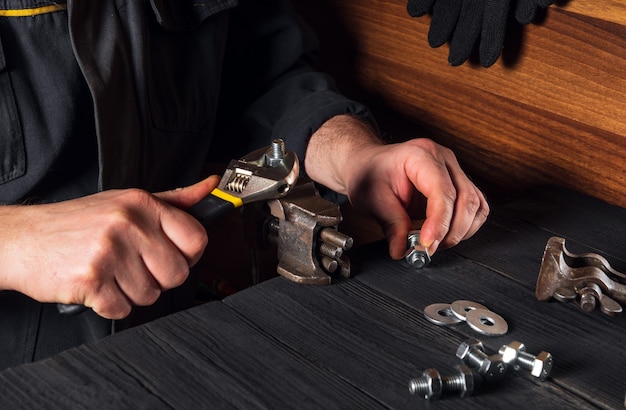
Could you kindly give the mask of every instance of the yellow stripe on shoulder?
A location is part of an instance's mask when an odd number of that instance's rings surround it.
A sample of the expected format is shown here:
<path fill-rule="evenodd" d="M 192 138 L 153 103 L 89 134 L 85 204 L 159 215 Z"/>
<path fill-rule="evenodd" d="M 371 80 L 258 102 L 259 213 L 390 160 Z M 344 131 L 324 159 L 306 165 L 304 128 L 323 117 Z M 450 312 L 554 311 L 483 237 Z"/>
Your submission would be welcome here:
<path fill-rule="evenodd" d="M 43 6 L 34 8 L 20 9 L 8 9 L 0 10 L 0 17 L 29 17 L 37 15 L 62 11 L 67 9 L 67 4 L 52 4 L 54 5 Z"/>
<path fill-rule="evenodd" d="M 235 208 L 237 208 L 243 205 L 243 201 L 239 198 L 221 190 L 217 188 L 216 188 L 210 193 L 214 196 L 224 200 L 233 204 Z"/>

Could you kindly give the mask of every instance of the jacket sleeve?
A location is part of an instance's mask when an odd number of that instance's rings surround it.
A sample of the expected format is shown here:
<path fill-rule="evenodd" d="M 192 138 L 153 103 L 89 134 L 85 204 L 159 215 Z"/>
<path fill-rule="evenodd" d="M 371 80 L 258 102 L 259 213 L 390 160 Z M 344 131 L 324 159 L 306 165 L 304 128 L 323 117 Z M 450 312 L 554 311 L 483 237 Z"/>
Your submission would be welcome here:
<path fill-rule="evenodd" d="M 220 144 L 219 152 L 232 154 L 230 147 L 237 145 L 242 149 L 235 157 L 269 143 L 274 138 L 282 138 L 286 143 L 287 149 L 295 151 L 302 161 L 309 137 L 327 120 L 336 115 L 349 114 L 361 117 L 376 127 L 375 122 L 367 108 L 362 104 L 347 98 L 338 92 L 332 77 L 315 70 L 315 52 L 318 45 L 316 37 L 297 15 L 287 0 L 240 0 L 239 7 L 232 10 L 223 76 L 225 80 L 220 95 L 218 115 L 218 131 L 214 144 Z"/>

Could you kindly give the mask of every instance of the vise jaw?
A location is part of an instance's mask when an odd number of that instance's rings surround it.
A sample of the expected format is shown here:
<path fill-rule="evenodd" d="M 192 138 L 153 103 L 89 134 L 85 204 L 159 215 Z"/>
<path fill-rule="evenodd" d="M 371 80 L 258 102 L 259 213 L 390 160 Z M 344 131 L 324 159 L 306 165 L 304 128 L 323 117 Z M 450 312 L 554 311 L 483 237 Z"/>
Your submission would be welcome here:
<path fill-rule="evenodd" d="M 271 216 L 265 219 L 265 238 L 271 244 L 276 245 L 278 261 L 277 273 L 295 282 L 305 284 L 326 285 L 331 283 L 331 277 L 327 274 L 336 272 L 345 277 L 350 277 L 350 260 L 343 254 L 353 246 L 352 238 L 339 232 L 337 226 L 343 219 L 338 205 L 320 197 L 312 182 L 295 186 L 287 196 L 267 201 Z"/>

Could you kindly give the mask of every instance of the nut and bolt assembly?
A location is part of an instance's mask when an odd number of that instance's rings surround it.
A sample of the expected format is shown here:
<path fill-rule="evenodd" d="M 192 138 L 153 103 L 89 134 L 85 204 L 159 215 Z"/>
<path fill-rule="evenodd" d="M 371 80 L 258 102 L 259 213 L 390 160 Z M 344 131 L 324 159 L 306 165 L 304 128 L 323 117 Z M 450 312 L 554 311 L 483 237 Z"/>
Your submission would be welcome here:
<path fill-rule="evenodd" d="M 441 376 L 437 369 L 431 368 L 424 370 L 421 377 L 409 380 L 409 390 L 411 394 L 420 396 L 427 400 L 432 401 L 437 400 L 444 393 L 457 393 L 463 398 L 471 395 L 474 389 L 474 377 L 470 368 L 465 365 L 457 365 L 458 373 L 454 375 Z"/>
<path fill-rule="evenodd" d="M 457 349 L 456 356 L 471 367 L 476 369 L 485 381 L 492 382 L 496 381 L 502 378 L 506 373 L 508 365 L 503 359 L 502 355 L 498 354 L 494 355 L 487 355 L 484 351 L 484 346 L 478 339 L 470 338 L 460 344 Z"/>
<path fill-rule="evenodd" d="M 542 381 L 548 377 L 551 371 L 553 363 L 552 355 L 549 352 L 543 351 L 536 356 L 526 352 L 526 347 L 522 342 L 515 341 L 503 346 L 499 349 L 498 354 L 488 355 L 485 353 L 483 343 L 476 339 L 470 338 L 460 344 L 455 355 L 471 367 L 477 369 L 478 372 L 485 380 L 490 382 L 498 380 L 504 376 L 509 365 L 516 369 L 520 368 L 531 371 L 531 375 Z"/>
<path fill-rule="evenodd" d="M 527 352 L 524 344 L 518 341 L 514 341 L 501 347 L 499 351 L 505 362 L 515 366 L 518 366 L 526 370 L 531 370 L 531 375 L 542 381 L 548 377 L 552 368 L 553 360 L 552 355 L 544 350 L 535 356 Z"/>
<path fill-rule="evenodd" d="M 521 368 L 530 371 L 532 375 L 542 382 L 548 377 L 552 368 L 553 360 L 551 353 L 543 351 L 536 356 L 526 352 L 525 344 L 515 341 L 501 347 L 497 354 L 487 354 L 481 341 L 474 338 L 470 338 L 459 344 L 455 355 L 464 362 L 457 367 L 458 373 L 451 376 L 441 376 L 436 369 L 430 368 L 423 371 L 422 376 L 409 380 L 409 392 L 430 401 L 439 399 L 444 392 L 456 392 L 462 398 L 470 396 L 481 382 L 496 383 L 505 377 L 510 369 L 517 370 Z"/>
<path fill-rule="evenodd" d="M 413 230 L 408 233 L 407 238 L 407 250 L 405 254 L 404 258 L 409 266 L 416 269 L 421 269 L 425 267 L 429 264 L 431 260 L 430 255 L 428 248 L 420 245 L 420 230 Z"/>

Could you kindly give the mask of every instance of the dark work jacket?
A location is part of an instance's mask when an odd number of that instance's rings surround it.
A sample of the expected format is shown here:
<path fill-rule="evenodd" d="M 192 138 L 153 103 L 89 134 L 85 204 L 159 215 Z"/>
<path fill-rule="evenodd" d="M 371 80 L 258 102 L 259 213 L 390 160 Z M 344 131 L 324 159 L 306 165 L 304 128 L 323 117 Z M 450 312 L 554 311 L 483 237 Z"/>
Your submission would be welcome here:
<path fill-rule="evenodd" d="M 315 40 L 284 0 L 67 0 L 67 10 L 26 18 L 0 17 L 0 130 L 0 203 L 47 202 L 63 200 L 107 189 L 133 187 L 156 191 L 187 185 L 198 180 L 207 158 L 226 162 L 281 137 L 302 159 L 308 138 L 324 121 L 337 114 L 350 113 L 372 120 L 365 107 L 337 93 L 331 78 L 312 69 Z M 113 332 L 188 306 L 193 293 L 187 286 L 165 293 L 153 307 L 135 309 L 127 320 L 115 322 L 102 319 L 90 311 L 74 316 L 58 315 L 55 304 L 41 304 L 14 292 L 0 291 L 0 369 L 40 359 L 72 346 L 97 340 Z M 33 0 L 0 0 L 0 9 L 33 8 L 59 3 Z"/>

